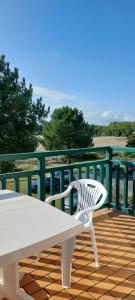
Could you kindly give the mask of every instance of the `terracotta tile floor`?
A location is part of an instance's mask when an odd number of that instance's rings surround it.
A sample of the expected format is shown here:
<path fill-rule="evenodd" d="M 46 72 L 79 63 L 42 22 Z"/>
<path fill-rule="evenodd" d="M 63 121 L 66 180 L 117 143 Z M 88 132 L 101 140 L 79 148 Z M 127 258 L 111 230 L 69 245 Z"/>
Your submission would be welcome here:
<path fill-rule="evenodd" d="M 47 299 L 54 300 L 67 300 L 72 299 L 76 300 L 97 299 L 103 300 L 124 299 L 131 300 L 135 299 L 135 217 L 126 215 L 119 213 L 110 212 L 106 214 L 97 214 L 94 219 L 94 224 L 100 261 L 100 268 L 96 269 L 92 251 L 91 244 L 88 233 L 84 233 L 78 236 L 77 235 L 76 248 L 74 252 L 72 274 L 72 285 L 70 289 L 63 289 L 61 283 L 60 260 L 60 247 L 56 246 L 42 253 L 40 261 L 36 264 L 34 256 L 26 259 L 20 262 L 20 270 L 26 273 L 20 283 L 22 288 L 36 300 L 43 300 Z"/>

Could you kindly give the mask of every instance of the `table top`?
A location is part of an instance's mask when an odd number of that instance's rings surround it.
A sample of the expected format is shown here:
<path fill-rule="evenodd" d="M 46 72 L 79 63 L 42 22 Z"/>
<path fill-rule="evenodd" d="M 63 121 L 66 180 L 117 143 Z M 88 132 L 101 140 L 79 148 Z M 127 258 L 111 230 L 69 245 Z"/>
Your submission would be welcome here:
<path fill-rule="evenodd" d="M 19 260 L 25 257 L 32 255 L 59 243 L 83 231 L 84 227 L 82 223 L 78 221 L 73 217 L 46 203 L 29 196 L 7 190 L 1 190 L 0 193 L 0 267 L 5 265 Z"/>

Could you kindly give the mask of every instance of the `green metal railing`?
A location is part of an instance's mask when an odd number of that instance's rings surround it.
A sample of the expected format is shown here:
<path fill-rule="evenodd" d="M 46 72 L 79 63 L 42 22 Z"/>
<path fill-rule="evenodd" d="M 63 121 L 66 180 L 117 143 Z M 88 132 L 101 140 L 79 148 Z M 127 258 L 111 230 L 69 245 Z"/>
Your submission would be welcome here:
<path fill-rule="evenodd" d="M 0 174 L 0 179 L 1 189 L 9 188 L 9 181 L 12 181 L 13 185 L 12 189 L 18 192 L 22 192 L 22 178 L 25 183 L 25 193 L 31 196 L 32 194 L 32 184 L 34 179 L 36 179 L 38 189 L 37 190 L 37 198 L 43 201 L 48 194 L 48 191 L 46 195 L 45 185 L 46 175 L 50 174 L 50 189 L 49 193 L 52 195 L 56 193 L 64 191 L 68 183 L 75 179 L 86 178 L 92 178 L 98 180 L 105 185 L 108 192 L 108 197 L 105 206 L 107 207 L 111 207 L 122 210 L 126 212 L 135 212 L 135 161 L 128 161 L 123 159 L 123 153 L 130 155 L 131 153 L 135 153 L 135 148 L 117 147 L 94 147 L 92 148 L 86 148 L 66 150 L 26 153 L 8 154 L 0 155 L 0 163 L 4 161 L 14 161 L 16 162 L 21 160 L 25 161 L 34 159 L 35 163 L 35 167 L 31 170 L 11 172 L 11 173 Z M 54 157 L 58 159 L 62 157 L 84 155 L 93 153 L 102 154 L 102 158 L 98 159 L 72 163 L 70 164 L 57 165 L 49 168 L 47 165 L 48 158 Z M 69 207 L 69 211 L 72 215 L 74 208 L 73 202 L 74 200 L 74 196 L 72 192 L 70 195 Z M 59 173 L 60 185 L 58 190 L 56 190 L 55 180 Z M 64 201 L 61 200 L 59 205 L 60 209 L 64 210 Z M 120 153 L 120 159 L 114 159 L 115 152 Z M 65 172 L 68 172 L 68 181 L 65 185 Z M 129 166 L 131 173 L 129 176 Z"/>
<path fill-rule="evenodd" d="M 112 185 L 114 188 L 114 198 L 112 194 L 112 196 L 110 204 L 111 207 L 122 210 L 126 212 L 130 212 L 134 213 L 135 211 L 135 155 L 133 159 L 132 156 L 130 160 L 130 155 L 128 158 L 124 159 L 124 155 L 122 158 L 115 160 L 117 159 L 112 159 L 111 162 L 113 168 L 115 166 L 116 170 L 115 171 L 115 175 L 113 179 Z M 126 155 L 135 154 L 135 149 L 135 148 L 119 147 L 112 147 L 112 153 L 115 152 L 121 153 Z M 121 171 L 121 167 L 123 171 L 122 173 Z"/>

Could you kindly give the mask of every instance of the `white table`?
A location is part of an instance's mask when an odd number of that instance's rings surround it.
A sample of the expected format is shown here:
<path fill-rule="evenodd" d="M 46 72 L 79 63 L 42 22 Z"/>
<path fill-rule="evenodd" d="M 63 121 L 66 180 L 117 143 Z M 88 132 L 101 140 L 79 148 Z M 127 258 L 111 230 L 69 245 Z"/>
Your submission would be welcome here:
<path fill-rule="evenodd" d="M 70 287 L 70 275 L 72 263 L 72 255 L 74 247 L 75 235 L 83 231 L 84 229 L 83 224 L 72 217 L 57 209 L 47 204 L 29 196 L 7 190 L 1 190 L 0 193 L 0 267 L 2 271 L 2 276 L 0 286 L 0 292 L 1 294 L 0 299 L 2 299 L 3 295 L 11 300 L 32 300 L 33 298 L 24 292 L 19 286 L 18 264 L 19 260 L 32 255 L 57 244 L 63 242 L 62 247 L 62 283 L 64 287 Z"/>

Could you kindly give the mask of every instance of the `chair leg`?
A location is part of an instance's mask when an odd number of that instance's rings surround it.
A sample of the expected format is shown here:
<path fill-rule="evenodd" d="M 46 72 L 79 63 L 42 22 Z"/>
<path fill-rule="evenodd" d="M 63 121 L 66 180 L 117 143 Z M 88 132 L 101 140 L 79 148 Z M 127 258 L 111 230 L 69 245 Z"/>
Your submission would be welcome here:
<path fill-rule="evenodd" d="M 96 241 L 94 229 L 93 224 L 90 231 L 92 241 L 92 245 L 95 259 L 96 266 L 98 269 L 99 265 L 99 262 L 97 250 Z"/>
<path fill-rule="evenodd" d="M 38 262 L 39 261 L 41 257 L 41 253 L 38 253 L 37 256 L 36 261 Z"/>

